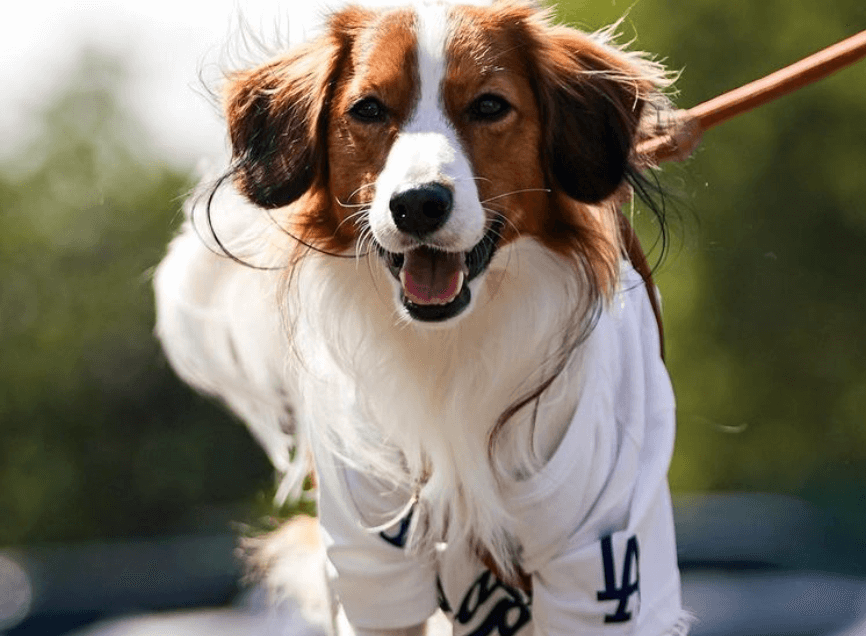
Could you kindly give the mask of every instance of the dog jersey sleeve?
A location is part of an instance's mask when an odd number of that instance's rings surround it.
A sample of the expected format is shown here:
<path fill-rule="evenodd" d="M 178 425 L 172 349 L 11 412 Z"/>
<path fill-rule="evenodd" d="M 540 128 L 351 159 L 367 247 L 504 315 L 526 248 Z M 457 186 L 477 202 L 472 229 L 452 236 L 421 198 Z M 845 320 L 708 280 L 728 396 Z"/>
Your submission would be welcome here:
<path fill-rule="evenodd" d="M 675 419 L 674 397 L 668 374 L 659 355 L 658 334 L 649 301 L 641 282 L 631 271 L 626 271 L 620 291 L 604 311 L 588 343 L 591 359 L 586 361 L 595 372 L 589 377 L 570 428 L 550 464 L 557 468 L 561 456 L 574 459 L 556 477 L 558 487 L 523 512 L 540 528 L 560 527 L 564 532 L 558 535 L 549 530 L 550 541 L 537 545 L 538 532 L 522 532 L 533 578 L 533 619 L 535 636 L 602 635 L 606 636 L 684 634 L 688 628 L 682 613 L 671 501 L 666 477 L 673 450 Z M 575 482 L 583 484 L 588 497 L 573 498 Z M 591 465 L 588 476 L 581 464 Z M 585 449 L 589 443 L 595 449 L 589 454 Z"/>
<path fill-rule="evenodd" d="M 407 628 L 422 623 L 434 613 L 438 606 L 435 560 L 407 554 L 402 544 L 409 521 L 400 521 L 383 531 L 372 528 L 400 508 L 400 499 L 392 489 L 381 488 L 372 480 L 344 466 L 337 466 L 335 471 L 319 471 L 319 515 L 328 558 L 332 589 L 341 604 L 350 623 L 357 628 L 375 630 Z"/>
<path fill-rule="evenodd" d="M 606 534 L 593 541 L 578 540 L 533 575 L 533 617 L 536 636 L 564 636 L 576 633 L 603 636 L 637 635 L 656 636 L 687 633 L 681 604 L 679 578 L 669 496 L 666 486 L 659 489 L 644 518 L 622 530 Z"/>

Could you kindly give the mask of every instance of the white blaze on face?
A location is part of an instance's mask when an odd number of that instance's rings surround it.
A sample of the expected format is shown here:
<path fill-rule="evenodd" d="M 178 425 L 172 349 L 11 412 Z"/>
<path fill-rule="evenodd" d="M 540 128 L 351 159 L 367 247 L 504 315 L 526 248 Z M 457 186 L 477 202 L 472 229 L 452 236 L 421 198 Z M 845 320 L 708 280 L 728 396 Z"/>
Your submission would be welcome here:
<path fill-rule="evenodd" d="M 371 228 L 376 239 L 387 251 L 403 253 L 418 245 L 417 240 L 402 234 L 394 225 L 389 206 L 391 196 L 396 192 L 425 184 L 438 183 L 452 190 L 454 197 L 453 209 L 446 223 L 424 240 L 427 245 L 449 252 L 468 252 L 482 239 L 485 231 L 485 215 L 480 203 L 472 169 L 458 139 L 456 131 L 444 112 L 441 90 L 446 68 L 446 48 L 449 36 L 448 5 L 437 3 L 420 5 L 416 11 L 417 65 L 419 82 L 417 103 L 414 111 L 393 143 L 385 165 L 376 182 L 376 192 L 370 211 Z"/>

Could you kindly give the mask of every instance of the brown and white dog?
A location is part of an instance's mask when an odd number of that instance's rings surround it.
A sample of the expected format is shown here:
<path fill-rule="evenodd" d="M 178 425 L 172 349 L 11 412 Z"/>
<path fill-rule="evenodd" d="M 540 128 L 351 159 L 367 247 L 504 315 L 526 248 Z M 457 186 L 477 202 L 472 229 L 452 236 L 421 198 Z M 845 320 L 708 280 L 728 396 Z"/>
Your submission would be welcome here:
<path fill-rule="evenodd" d="M 645 57 L 610 44 L 610 30 L 592 35 L 552 24 L 546 12 L 529 3 L 506 0 L 461 4 L 430 0 L 390 9 L 350 7 L 330 15 L 320 35 L 257 68 L 229 74 L 224 96 L 233 156 L 228 170 L 187 205 L 188 220 L 156 274 L 158 332 L 172 366 L 195 388 L 219 396 L 246 421 L 283 476 L 281 497 L 296 491 L 315 461 L 331 591 L 343 628 L 362 633 L 418 633 L 438 603 L 450 610 L 455 633 L 684 634 L 666 478 L 673 436 L 673 402 L 659 350 L 654 291 L 628 264 L 635 242 L 620 212 L 649 164 L 635 149 L 670 114 L 665 71 Z"/>

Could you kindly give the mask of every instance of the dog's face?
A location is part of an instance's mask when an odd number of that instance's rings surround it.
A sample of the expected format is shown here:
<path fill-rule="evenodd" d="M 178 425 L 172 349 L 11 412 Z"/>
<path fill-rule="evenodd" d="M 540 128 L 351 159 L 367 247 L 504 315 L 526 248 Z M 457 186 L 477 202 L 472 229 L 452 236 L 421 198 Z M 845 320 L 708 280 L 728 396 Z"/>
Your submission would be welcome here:
<path fill-rule="evenodd" d="M 523 235 L 534 238 L 556 253 L 577 255 L 594 285 L 602 287 L 614 276 L 620 248 L 601 204 L 622 184 L 646 94 L 654 89 L 623 53 L 577 31 L 549 26 L 538 9 L 512 2 L 495 2 L 489 8 L 432 3 L 413 8 L 372 11 L 353 7 L 332 16 L 325 35 L 262 67 L 232 76 L 227 95 L 227 113 L 235 160 L 234 177 L 237 188 L 255 203 L 268 209 L 288 206 L 289 231 L 317 249 L 350 253 L 372 249 L 392 276 L 397 305 L 412 321 L 446 323 L 469 311 L 495 250 Z"/>

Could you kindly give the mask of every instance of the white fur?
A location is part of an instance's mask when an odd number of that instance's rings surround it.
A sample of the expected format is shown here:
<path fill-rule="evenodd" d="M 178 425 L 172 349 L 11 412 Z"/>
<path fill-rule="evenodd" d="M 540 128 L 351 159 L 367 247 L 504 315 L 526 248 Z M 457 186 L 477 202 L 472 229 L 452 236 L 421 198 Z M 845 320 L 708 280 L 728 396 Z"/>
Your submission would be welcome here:
<path fill-rule="evenodd" d="M 218 196 L 214 223 L 225 246 L 241 257 L 247 256 L 262 270 L 242 266 L 224 257 L 210 229 L 205 225 L 201 209 L 195 210 L 198 197 L 191 197 L 185 205 L 186 220 L 180 234 L 171 244 L 154 277 L 157 317 L 156 332 L 173 367 L 180 377 L 200 391 L 219 397 L 246 423 L 271 460 L 282 480 L 277 496 L 279 500 L 298 496 L 308 469 L 304 460 L 308 452 L 303 439 L 294 436 L 290 405 L 295 402 L 289 364 L 289 346 L 278 308 L 277 295 L 282 274 L 279 269 L 267 269 L 282 260 L 277 252 L 267 258 L 273 225 L 263 222 L 261 212 L 230 189 Z M 292 448 L 299 460 L 293 463 L 290 459 Z"/>
<path fill-rule="evenodd" d="M 447 5 L 439 4 L 418 6 L 416 26 L 420 83 L 420 95 L 414 112 L 393 144 L 385 166 L 376 181 L 376 193 L 370 209 L 369 218 L 374 238 L 390 252 L 403 252 L 418 244 L 403 235 L 394 224 L 389 207 L 391 196 L 404 188 L 435 182 L 450 188 L 454 193 L 454 209 L 443 227 L 424 240 L 428 244 L 451 252 L 468 252 L 481 240 L 485 231 L 486 217 L 480 202 L 471 166 L 461 147 L 456 131 L 444 113 L 440 90 L 445 72 L 445 47 L 448 37 Z"/>
<path fill-rule="evenodd" d="M 532 239 L 522 238 L 498 250 L 487 271 L 470 283 L 473 304 L 443 328 L 434 330 L 410 320 L 396 299 L 397 284 L 375 252 L 349 260 L 309 251 L 288 273 L 282 270 L 294 245 L 263 213 L 229 190 L 215 202 L 219 236 L 233 253 L 266 269 L 247 268 L 226 258 L 188 204 L 186 223 L 156 272 L 157 332 L 172 364 L 182 378 L 201 391 L 219 396 L 248 424 L 285 480 L 279 494 L 297 493 L 309 465 L 309 444 L 321 445 L 323 453 L 385 481 L 416 499 L 410 548 L 426 551 L 439 541 L 460 542 L 470 530 L 507 571 L 513 555 L 499 481 L 531 474 L 555 451 L 572 416 L 583 369 L 578 338 L 591 311 L 578 266 Z M 368 218 L 374 238 L 389 251 L 402 252 L 410 247 L 398 233 L 389 211 L 390 194 L 403 187 L 437 181 L 454 189 L 454 209 L 447 223 L 429 239 L 433 245 L 451 251 L 468 251 L 483 237 L 486 221 L 468 159 L 443 111 L 439 89 L 444 75 L 444 44 L 448 36 L 445 2 L 417 2 L 421 93 L 416 110 L 395 141 L 377 183 Z M 518 411 L 500 440 L 494 462 L 488 462 L 488 436 L 501 414 L 564 365 L 564 369 L 543 395 L 534 428 L 531 407 Z M 320 471 L 336 470 L 326 462 L 315 467 Z"/>
<path fill-rule="evenodd" d="M 427 534 L 414 536 L 415 548 L 430 547 L 435 540 L 463 541 L 467 528 L 494 550 L 502 563 L 509 563 L 508 526 L 498 484 L 499 476 L 529 474 L 554 450 L 574 409 L 568 388 L 576 382 L 579 365 L 573 364 L 545 395 L 533 446 L 526 443 L 531 409 L 524 409 L 510 425 L 495 467 L 486 463 L 487 435 L 500 413 L 552 372 L 569 325 L 583 298 L 573 267 L 532 240 L 521 240 L 502 249 L 493 260 L 477 308 L 450 330 L 431 330 L 397 322 L 394 305 L 386 291 L 390 275 L 375 255 L 366 263 L 311 253 L 297 266 L 287 298 L 291 340 L 286 339 L 277 294 L 280 272 L 244 267 L 210 251 L 188 221 L 155 274 L 158 312 L 157 331 L 176 370 L 188 382 L 202 391 L 220 396 L 247 423 L 296 492 L 306 464 L 288 461 L 292 442 L 304 449 L 307 440 L 316 440 L 349 464 L 410 491 L 421 483 L 430 465 L 436 469 L 416 494 L 429 523 Z M 235 196 L 226 199 L 222 213 L 242 218 L 251 208 Z M 290 403 L 300 426 L 295 440 L 287 434 Z M 272 247 L 279 239 L 277 230 L 262 230 L 262 240 Z"/>
<path fill-rule="evenodd" d="M 295 279 L 296 293 L 294 343 L 308 367 L 300 382 L 301 409 L 298 413 L 310 436 L 327 442 L 329 452 L 358 469 L 416 493 L 427 516 L 428 535 L 412 537 L 429 548 L 437 540 L 460 541 L 469 527 L 487 545 L 495 546 L 501 562 L 508 563 L 507 527 L 497 479 L 508 474 L 528 474 L 542 458 L 529 456 L 529 408 L 517 416 L 499 459 L 500 474 L 487 463 L 487 437 L 499 414 L 551 373 L 570 323 L 582 297 L 573 268 L 530 239 L 505 248 L 495 257 L 476 309 L 450 329 L 431 330 L 411 324 L 395 326 L 394 307 L 379 294 L 389 275 L 376 260 L 365 267 L 313 255 L 302 263 Z M 571 416 L 575 405 L 559 397 L 562 388 L 554 387 L 546 399 L 538 433 L 541 448 L 552 447 Z M 572 374 L 563 374 L 558 384 L 576 381 Z M 435 467 L 428 481 L 421 486 L 430 466 Z"/>

